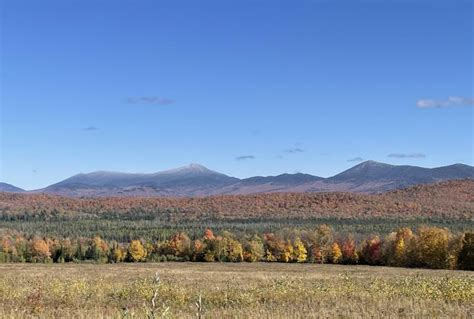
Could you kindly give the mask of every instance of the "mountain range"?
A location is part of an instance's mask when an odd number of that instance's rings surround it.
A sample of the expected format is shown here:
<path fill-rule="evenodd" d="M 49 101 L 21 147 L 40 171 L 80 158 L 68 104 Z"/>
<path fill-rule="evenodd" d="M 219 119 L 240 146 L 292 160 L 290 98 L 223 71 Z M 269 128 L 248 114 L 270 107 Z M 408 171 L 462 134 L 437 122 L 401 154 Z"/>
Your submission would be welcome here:
<path fill-rule="evenodd" d="M 14 192 L 12 193 L 24 192 L 24 190 L 18 187 L 6 183 L 0 182 L 0 192 Z"/>
<path fill-rule="evenodd" d="M 335 191 L 369 193 L 374 193 L 401 188 L 417 184 L 425 184 L 447 180 L 464 179 L 474 179 L 474 167 L 462 164 L 457 164 L 435 168 L 427 168 L 404 165 L 400 166 L 370 161 L 366 161 L 336 175 L 328 178 L 299 173 L 293 174 L 283 174 L 276 176 L 259 176 L 242 179 L 229 176 L 210 170 L 200 164 L 191 164 L 185 167 L 148 174 L 140 174 L 100 171 L 84 174 L 78 174 L 45 188 L 28 192 L 37 193 L 46 193 L 77 197 L 89 196 L 93 197 L 102 196 L 171 196 L 175 197 L 219 195 L 226 194 L 244 194 L 286 192 L 330 192 Z M 0 183 L 0 191 L 9 192 L 26 192 L 21 189 L 5 183 Z"/>

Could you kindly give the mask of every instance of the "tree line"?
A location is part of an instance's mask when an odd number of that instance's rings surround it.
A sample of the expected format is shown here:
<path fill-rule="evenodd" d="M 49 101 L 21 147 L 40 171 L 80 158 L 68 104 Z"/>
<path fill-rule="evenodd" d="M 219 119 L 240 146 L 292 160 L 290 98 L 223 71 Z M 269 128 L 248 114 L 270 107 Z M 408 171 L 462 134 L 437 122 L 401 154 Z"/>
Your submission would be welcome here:
<path fill-rule="evenodd" d="M 376 235 L 367 236 L 363 238 L 335 233 L 331 227 L 323 224 L 317 226 L 310 230 L 286 230 L 278 232 L 247 235 L 236 235 L 225 230 L 216 235 L 211 229 L 206 229 L 203 234 L 192 238 L 186 232 L 177 232 L 163 240 L 154 240 L 134 239 L 127 242 L 119 242 L 112 240 L 106 240 L 100 237 L 71 239 L 34 236 L 26 236 L 18 232 L 3 233 L 0 238 L 0 262 L 53 262 L 57 263 L 70 262 L 95 262 L 99 263 L 181 261 L 206 262 L 262 262 L 355 264 L 443 269 L 453 269 L 474 270 L 474 232 L 452 234 L 447 228 L 429 227 L 421 227 L 415 233 L 409 227 L 402 227 L 382 238 Z"/>

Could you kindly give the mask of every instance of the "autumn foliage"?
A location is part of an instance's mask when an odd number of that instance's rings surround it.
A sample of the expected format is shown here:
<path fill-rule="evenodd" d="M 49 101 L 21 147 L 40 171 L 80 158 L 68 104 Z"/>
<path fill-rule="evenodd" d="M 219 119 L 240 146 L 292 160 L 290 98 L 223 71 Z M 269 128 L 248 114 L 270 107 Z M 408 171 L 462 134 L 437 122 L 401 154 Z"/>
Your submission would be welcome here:
<path fill-rule="evenodd" d="M 380 194 L 330 193 L 280 193 L 245 195 L 225 195 L 202 197 L 180 198 L 163 197 L 159 198 L 121 197 L 101 198 L 72 198 L 43 194 L 22 194 L 0 193 L 0 219 L 9 220 L 39 218 L 88 218 L 102 216 L 121 218 L 143 216 L 156 218 L 165 217 L 173 221 L 188 220 L 218 219 L 227 220 L 233 219 L 276 218 L 295 218 L 302 219 L 328 217 L 349 218 L 397 217 L 402 218 L 416 217 L 470 219 L 474 210 L 474 180 L 462 180 L 460 181 L 450 181 L 429 185 L 421 185 Z"/>
<path fill-rule="evenodd" d="M 321 263 L 348 264 L 386 265 L 395 266 L 474 270 L 474 235 L 471 231 L 463 234 L 452 234 L 447 229 L 432 227 L 421 227 L 416 233 L 407 228 L 401 228 L 382 238 L 375 236 L 357 239 L 353 236 L 336 234 L 327 225 L 321 225 L 311 231 L 286 230 L 281 232 L 238 236 L 226 231 L 216 235 L 208 228 L 200 237 L 190 238 L 185 232 L 178 232 L 165 240 L 149 241 L 134 239 L 127 243 L 109 242 L 97 236 L 91 239 L 83 238 L 76 240 L 54 238 L 26 237 L 18 233 L 3 234 L 0 238 L 0 262 L 79 262 L 89 260 L 101 263 L 160 261 L 247 262 Z"/>

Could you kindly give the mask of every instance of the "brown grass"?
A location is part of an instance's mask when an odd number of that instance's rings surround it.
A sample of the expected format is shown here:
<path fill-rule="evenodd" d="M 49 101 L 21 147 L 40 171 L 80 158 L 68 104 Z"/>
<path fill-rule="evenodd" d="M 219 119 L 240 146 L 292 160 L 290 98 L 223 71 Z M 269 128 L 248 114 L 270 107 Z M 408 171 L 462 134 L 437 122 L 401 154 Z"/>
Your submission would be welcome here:
<path fill-rule="evenodd" d="M 430 317 L 470 318 L 474 313 L 474 276 L 473 272 L 409 269 L 381 267 L 300 264 L 269 264 L 263 263 L 245 264 L 155 263 L 105 265 L 81 264 L 52 265 L 48 264 L 0 264 L 0 318 L 142 318 L 146 316 L 156 288 L 153 275 L 158 271 L 160 275 L 160 283 L 158 290 L 156 318 L 160 317 L 160 309 L 169 308 L 169 318 L 196 318 L 196 304 L 201 294 L 203 318 L 292 318 L 345 317 L 363 318 L 372 317 Z"/>

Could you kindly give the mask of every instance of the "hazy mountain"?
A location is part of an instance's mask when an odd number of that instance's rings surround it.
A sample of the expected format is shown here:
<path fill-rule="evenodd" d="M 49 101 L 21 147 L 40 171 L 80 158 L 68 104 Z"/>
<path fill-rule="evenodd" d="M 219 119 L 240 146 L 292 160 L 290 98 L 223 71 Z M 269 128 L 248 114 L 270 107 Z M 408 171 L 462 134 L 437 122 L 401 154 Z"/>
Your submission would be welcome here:
<path fill-rule="evenodd" d="M 454 179 L 474 178 L 474 168 L 468 165 L 458 164 L 431 169 L 414 166 L 402 165 L 398 166 L 372 161 L 366 161 L 351 168 L 341 173 L 327 179 L 327 182 L 333 184 L 345 184 L 349 190 L 367 191 L 371 192 L 399 188 L 411 185 L 432 183 L 433 182 Z"/>
<path fill-rule="evenodd" d="M 15 186 L 6 183 L 0 182 L 0 192 L 10 192 L 15 193 L 24 192 L 24 190 Z"/>
<path fill-rule="evenodd" d="M 200 185 L 205 184 L 228 184 L 239 180 L 210 170 L 198 164 L 191 164 L 185 167 L 149 174 L 138 174 L 102 171 L 83 174 L 79 174 L 48 187 L 49 188 L 56 188 L 85 185 L 95 187 L 126 187 L 135 186 L 160 187 L 179 184 L 191 185 L 196 184 Z"/>
<path fill-rule="evenodd" d="M 137 174 L 101 171 L 85 174 L 79 174 L 41 190 L 43 192 L 77 196 L 100 195 L 149 195 L 172 196 L 205 195 L 213 192 L 216 188 L 223 187 L 237 182 L 240 180 L 208 169 L 201 165 L 195 164 L 191 164 L 185 167 L 148 174 Z"/>
<path fill-rule="evenodd" d="M 83 174 L 79 174 L 35 192 L 42 192 L 73 196 L 200 196 L 226 194 L 247 194 L 267 192 L 325 192 L 334 191 L 357 192 L 377 192 L 405 187 L 410 185 L 423 184 L 446 180 L 459 179 L 474 179 L 474 167 L 462 164 L 458 164 L 436 168 L 426 168 L 404 165 L 399 166 L 371 161 L 366 161 L 330 178 L 324 178 L 302 173 L 292 174 L 283 174 L 276 176 L 259 176 L 242 179 L 232 177 L 210 170 L 203 166 L 194 164 L 179 168 L 150 174 L 138 174 L 102 171 Z"/>

